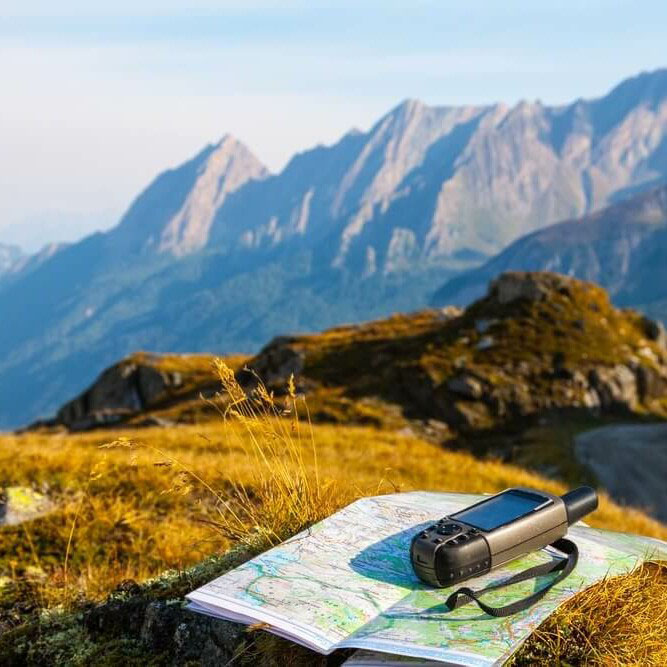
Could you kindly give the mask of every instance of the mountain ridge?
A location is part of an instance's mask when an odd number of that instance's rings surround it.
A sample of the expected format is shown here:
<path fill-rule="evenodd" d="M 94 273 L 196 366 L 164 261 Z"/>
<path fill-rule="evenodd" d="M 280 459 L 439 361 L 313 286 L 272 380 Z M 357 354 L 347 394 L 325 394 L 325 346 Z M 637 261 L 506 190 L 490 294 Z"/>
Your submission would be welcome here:
<path fill-rule="evenodd" d="M 227 195 L 251 180 L 265 177 L 269 172 L 245 145 L 227 133 L 217 144 L 209 144 L 192 158 L 179 166 L 162 172 L 153 181 L 135 200 L 116 227 L 110 231 L 109 238 L 123 246 L 124 250 L 139 252 L 171 252 L 177 256 L 201 249 L 206 243 L 214 212 L 224 201 Z M 135 235 L 137 226 L 143 226 L 140 236 Z"/>
<path fill-rule="evenodd" d="M 664 257 L 667 252 L 667 184 L 649 191 L 581 218 L 560 222 L 522 237 L 480 267 L 453 278 L 434 293 L 431 303 L 435 305 L 451 304 L 465 305 L 482 294 L 489 279 L 506 270 L 550 270 L 596 282 L 608 289 L 618 305 L 643 305 L 649 314 L 667 321 L 667 309 L 662 310 L 661 301 L 667 301 L 667 271 L 664 267 Z M 649 307 L 652 301 L 658 302 L 656 309 Z"/>
<path fill-rule="evenodd" d="M 271 174 L 240 141 L 226 136 L 181 165 L 160 174 L 135 200 L 116 227 L 60 249 L 0 284 L 0 316 L 14 324 L 0 331 L 0 372 L 12 388 L 0 389 L 0 425 L 27 421 L 52 410 L 62 394 L 80 390 L 95 370 L 136 349 L 174 351 L 253 352 L 267 339 L 285 330 L 317 330 L 344 321 L 366 319 L 426 305 L 434 287 L 456 273 L 477 265 L 524 233 L 624 198 L 667 178 L 667 84 L 664 70 L 632 78 L 598 99 L 557 107 L 525 102 L 515 105 L 432 107 L 415 100 L 403 101 L 365 132 L 348 132 L 334 145 L 317 147 L 294 156 L 280 173 Z"/>

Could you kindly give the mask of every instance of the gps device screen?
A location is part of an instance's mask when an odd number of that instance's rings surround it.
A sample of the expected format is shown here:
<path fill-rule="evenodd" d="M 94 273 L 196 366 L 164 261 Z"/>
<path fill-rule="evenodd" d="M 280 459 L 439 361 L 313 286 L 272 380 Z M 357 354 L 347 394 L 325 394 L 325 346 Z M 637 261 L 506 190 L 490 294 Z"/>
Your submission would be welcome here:
<path fill-rule="evenodd" d="M 459 520 L 481 530 L 490 531 L 517 519 L 527 514 L 547 501 L 546 497 L 515 491 L 510 491 L 493 497 L 457 514 L 452 515 L 453 519 Z"/>

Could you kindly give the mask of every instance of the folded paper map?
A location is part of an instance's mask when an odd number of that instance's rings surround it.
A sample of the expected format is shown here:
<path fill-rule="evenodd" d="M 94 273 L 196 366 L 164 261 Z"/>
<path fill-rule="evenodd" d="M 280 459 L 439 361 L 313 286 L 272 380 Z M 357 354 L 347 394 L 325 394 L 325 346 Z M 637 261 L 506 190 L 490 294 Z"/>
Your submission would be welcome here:
<path fill-rule="evenodd" d="M 667 542 L 575 525 L 568 534 L 578 545 L 581 555 L 574 573 L 547 593 L 534 607 L 507 618 L 492 618 L 470 604 L 450 612 L 444 604 L 452 588 L 434 589 L 422 583 L 412 571 L 409 555 L 410 542 L 415 533 L 435 520 L 477 502 L 481 496 L 461 494 L 410 492 L 361 499 L 298 535 L 187 595 L 193 610 L 224 619 L 250 624 L 262 623 L 272 632 L 327 655 L 336 649 L 351 648 L 460 665 L 491 665 L 504 662 L 521 644 L 527 636 L 565 600 L 604 577 L 627 572 L 645 558 L 667 559 Z M 548 548 L 516 560 L 465 584 L 478 589 L 502 580 L 523 569 L 561 556 Z M 483 599 L 494 606 L 501 606 L 523 597 L 544 584 L 545 579 L 525 582 L 487 594 Z"/>

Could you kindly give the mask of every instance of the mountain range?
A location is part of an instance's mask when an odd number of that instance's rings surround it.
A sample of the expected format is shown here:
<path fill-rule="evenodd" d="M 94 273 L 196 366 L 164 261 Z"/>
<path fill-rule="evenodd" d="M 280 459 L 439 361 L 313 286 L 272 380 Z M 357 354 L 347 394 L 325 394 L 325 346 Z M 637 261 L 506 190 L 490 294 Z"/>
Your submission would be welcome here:
<path fill-rule="evenodd" d="M 451 279 L 433 295 L 432 305 L 454 304 L 466 305 L 484 294 L 489 280 L 500 273 L 510 270 L 533 271 L 553 271 L 595 282 L 606 287 L 617 305 L 637 307 L 653 317 L 667 321 L 667 186 L 662 186 L 578 219 L 561 222 L 520 238 L 500 253 L 481 266 Z"/>
<path fill-rule="evenodd" d="M 180 166 L 162 173 L 137 197 L 115 228 L 70 245 L 50 248 L 0 277 L 0 427 L 13 426 L 53 411 L 58 404 L 90 382 L 99 370 L 135 349 L 168 351 L 252 352 L 278 332 L 319 329 L 342 322 L 382 316 L 396 310 L 413 310 L 427 303 L 436 287 L 454 275 L 478 265 L 522 235 L 618 202 L 667 180 L 667 70 L 657 70 L 624 81 L 603 97 L 551 108 L 538 102 L 435 108 L 414 100 L 404 101 L 365 132 L 352 130 L 331 146 L 319 146 L 294 156 L 280 173 L 271 174 L 241 141 L 227 135 Z"/>

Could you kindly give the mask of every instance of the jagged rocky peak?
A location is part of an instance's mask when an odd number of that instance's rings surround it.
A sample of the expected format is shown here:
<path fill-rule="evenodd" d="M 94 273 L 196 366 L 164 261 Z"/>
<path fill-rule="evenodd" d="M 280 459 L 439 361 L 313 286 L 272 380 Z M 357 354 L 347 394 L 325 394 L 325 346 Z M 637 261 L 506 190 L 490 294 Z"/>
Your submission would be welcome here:
<path fill-rule="evenodd" d="M 431 222 L 420 214 L 407 215 L 403 209 L 399 217 L 391 214 L 392 206 L 421 209 L 421 199 L 426 191 L 424 185 L 430 180 L 440 181 L 447 177 L 448 163 L 453 161 L 465 142 L 451 137 L 467 134 L 461 130 L 483 113 L 487 108 L 470 106 L 460 107 L 445 107 L 429 106 L 417 100 L 407 99 L 379 120 L 369 131 L 363 146 L 338 185 L 331 210 L 335 216 L 348 212 L 333 263 L 336 267 L 350 263 L 351 249 L 356 245 L 365 256 L 370 252 L 382 258 L 384 272 L 392 272 L 397 246 L 405 245 L 406 238 L 415 251 L 406 264 L 413 265 L 424 239 L 423 229 L 428 230 Z M 395 218 L 391 225 L 380 224 L 387 215 Z"/>
<path fill-rule="evenodd" d="M 245 145 L 230 135 L 225 135 L 213 149 L 198 169 L 196 179 L 181 208 L 167 223 L 163 229 L 158 250 L 162 252 L 168 251 L 176 255 L 183 255 L 200 249 L 207 243 L 212 222 L 218 209 L 222 206 L 227 195 L 235 191 L 249 181 L 264 178 L 269 172 Z"/>
<path fill-rule="evenodd" d="M 184 255 L 198 250 L 206 244 L 213 219 L 226 200 L 227 196 L 252 180 L 264 178 L 269 172 L 246 146 L 230 135 L 226 135 L 216 144 L 207 146 L 185 163 L 159 174 L 147 188 L 136 198 L 117 226 L 106 235 L 108 250 L 117 255 L 168 253 Z"/>
<path fill-rule="evenodd" d="M 412 98 L 407 98 L 400 103 L 385 116 L 384 121 L 392 125 L 395 130 L 405 129 L 411 121 L 417 121 L 423 114 L 429 110 L 429 107 L 420 100 Z"/>

